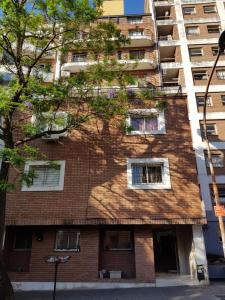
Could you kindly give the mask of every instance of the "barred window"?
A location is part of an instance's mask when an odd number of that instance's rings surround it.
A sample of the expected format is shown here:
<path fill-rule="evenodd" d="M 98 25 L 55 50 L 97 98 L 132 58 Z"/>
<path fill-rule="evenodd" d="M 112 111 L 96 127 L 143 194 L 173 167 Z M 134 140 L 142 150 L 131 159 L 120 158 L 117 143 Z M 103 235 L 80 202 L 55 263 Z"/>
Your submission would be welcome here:
<path fill-rule="evenodd" d="M 162 183 L 162 164 L 154 165 L 136 164 L 132 164 L 132 184 L 136 185 L 139 184 L 159 183 Z"/>

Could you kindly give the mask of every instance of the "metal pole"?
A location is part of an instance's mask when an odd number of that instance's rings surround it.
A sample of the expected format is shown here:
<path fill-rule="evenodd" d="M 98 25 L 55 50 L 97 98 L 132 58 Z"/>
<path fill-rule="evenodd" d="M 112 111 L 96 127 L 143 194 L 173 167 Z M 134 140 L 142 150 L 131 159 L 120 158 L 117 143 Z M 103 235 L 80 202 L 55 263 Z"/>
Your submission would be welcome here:
<path fill-rule="evenodd" d="M 213 194 L 214 192 L 215 202 L 218 207 L 220 205 L 220 201 L 218 187 L 216 182 L 216 178 L 215 171 L 212 160 L 212 156 L 208 137 L 206 124 L 207 126 L 206 118 L 207 104 L 207 100 L 208 92 L 212 77 L 214 72 L 222 50 L 223 49 L 219 48 L 218 53 L 209 77 L 204 98 L 203 120 L 204 136 L 207 148 L 208 162 L 210 170 L 212 184 Z M 218 216 L 218 221 L 221 234 L 223 251 L 224 256 L 225 258 L 225 228 L 222 216 Z"/>
<path fill-rule="evenodd" d="M 56 292 L 56 287 L 57 279 L 58 265 L 60 263 L 56 262 L 55 265 L 54 281 L 54 285 L 53 296 L 53 300 L 55 300 Z"/>

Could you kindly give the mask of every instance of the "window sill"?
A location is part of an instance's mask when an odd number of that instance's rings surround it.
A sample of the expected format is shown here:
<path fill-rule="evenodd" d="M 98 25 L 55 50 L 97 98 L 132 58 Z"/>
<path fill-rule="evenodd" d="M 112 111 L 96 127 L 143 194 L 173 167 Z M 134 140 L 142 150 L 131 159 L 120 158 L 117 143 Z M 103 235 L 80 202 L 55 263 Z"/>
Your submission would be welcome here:
<path fill-rule="evenodd" d="M 130 185 L 129 183 L 128 188 L 129 189 L 134 189 L 145 190 L 149 190 L 166 189 L 171 189 L 171 184 L 169 183 L 162 183 L 158 184 L 146 184 L 134 185 Z"/>
<path fill-rule="evenodd" d="M 80 252 L 80 249 L 55 249 L 52 251 L 57 252 Z"/>
<path fill-rule="evenodd" d="M 53 187 L 29 187 L 23 186 L 21 190 L 23 192 L 39 192 L 54 191 L 63 191 L 63 187 L 59 186 Z"/>
<path fill-rule="evenodd" d="M 159 135 L 166 134 L 166 132 L 164 131 L 159 131 L 145 132 L 133 131 L 126 134 L 129 135 Z"/>

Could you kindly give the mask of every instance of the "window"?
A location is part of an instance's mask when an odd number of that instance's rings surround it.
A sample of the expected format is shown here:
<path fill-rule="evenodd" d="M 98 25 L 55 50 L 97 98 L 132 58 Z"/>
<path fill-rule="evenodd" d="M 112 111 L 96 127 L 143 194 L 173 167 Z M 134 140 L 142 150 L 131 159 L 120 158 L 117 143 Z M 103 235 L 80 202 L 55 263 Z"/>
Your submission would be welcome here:
<path fill-rule="evenodd" d="M 72 58 L 72 62 L 86 62 L 87 60 L 87 54 L 85 53 L 77 53 L 73 54 Z"/>
<path fill-rule="evenodd" d="M 75 251 L 79 252 L 80 250 L 80 232 L 73 230 L 58 230 L 56 234 L 55 246 L 55 250 L 60 251 L 66 251 L 70 250 L 71 251 Z"/>
<path fill-rule="evenodd" d="M 139 24 L 143 23 L 143 20 L 141 16 L 139 17 L 128 17 L 127 19 L 129 24 Z"/>
<path fill-rule="evenodd" d="M 167 158 L 140 158 L 136 159 L 128 159 L 127 166 L 128 188 L 133 189 L 170 189 L 171 187 L 169 171 L 169 163 Z"/>
<path fill-rule="evenodd" d="M 207 136 L 214 135 L 218 134 L 217 133 L 216 128 L 216 124 L 206 124 Z M 203 124 L 200 125 L 201 129 L 201 134 L 203 139 L 205 138 L 204 133 L 204 129 Z"/>
<path fill-rule="evenodd" d="M 210 13 L 215 13 L 216 12 L 216 8 L 213 4 L 213 7 L 212 5 L 210 6 L 203 6 L 203 9 L 205 14 Z"/>
<path fill-rule="evenodd" d="M 13 250 L 18 251 L 23 251 L 30 250 L 32 247 L 32 233 L 30 231 L 22 230 L 17 230 L 14 234 Z"/>
<path fill-rule="evenodd" d="M 4 73 L 0 73 L 0 84 L 3 85 L 9 85 L 10 82 L 13 78 L 13 74 L 5 72 Z"/>
<path fill-rule="evenodd" d="M 195 7 L 184 7 L 183 10 L 183 14 L 185 15 L 189 15 L 197 13 L 196 12 Z"/>
<path fill-rule="evenodd" d="M 189 53 L 191 57 L 196 56 L 202 56 L 203 55 L 203 51 L 202 48 L 190 48 L 189 51 Z"/>
<path fill-rule="evenodd" d="M 145 58 L 145 51 L 143 50 L 134 50 L 129 52 L 129 56 L 131 60 L 140 60 Z"/>
<path fill-rule="evenodd" d="M 196 99 L 198 107 L 203 106 L 204 106 L 204 101 L 205 97 L 203 96 L 196 96 Z M 208 96 L 206 102 L 207 107 L 209 107 L 213 106 L 212 99 L 212 97 L 210 96 Z"/>
<path fill-rule="evenodd" d="M 193 75 L 194 80 L 207 80 L 208 76 L 207 75 L 207 71 L 195 71 L 194 70 Z"/>
<path fill-rule="evenodd" d="M 215 56 L 218 54 L 219 48 L 216 46 L 214 46 L 210 49 L 212 49 L 212 55 Z M 223 51 L 219 54 L 221 55 L 225 55 L 225 52 Z"/>
<path fill-rule="evenodd" d="M 144 32 L 142 29 L 131 29 L 133 30 L 129 30 L 129 37 L 143 36 Z"/>
<path fill-rule="evenodd" d="M 219 197 L 221 202 L 225 203 L 225 187 L 222 187 L 218 186 Z M 215 198 L 214 193 L 212 187 L 211 188 L 211 197 L 213 202 L 215 202 Z"/>
<path fill-rule="evenodd" d="M 209 33 L 220 33 L 220 26 L 218 25 L 207 25 L 208 34 Z"/>
<path fill-rule="evenodd" d="M 225 70 L 220 70 L 216 71 L 217 80 L 218 79 L 225 79 Z"/>
<path fill-rule="evenodd" d="M 132 236 L 132 232 L 127 230 L 114 230 L 108 231 L 104 231 L 104 250 L 108 251 L 125 250 L 132 250 L 133 248 Z"/>
<path fill-rule="evenodd" d="M 127 127 L 130 128 L 130 134 L 164 134 L 166 133 L 165 128 L 165 120 L 164 113 L 160 111 L 159 113 L 157 109 L 132 109 L 134 110 L 129 110 L 129 116 L 127 120 Z"/>
<path fill-rule="evenodd" d="M 29 173 L 33 176 L 31 184 L 29 186 L 24 182 L 23 186 L 22 187 L 22 191 L 58 191 L 63 190 L 64 183 L 65 161 L 57 161 L 51 162 L 51 164 L 47 161 L 27 161 L 25 165 L 25 173 Z"/>
<path fill-rule="evenodd" d="M 212 154 L 212 163 L 215 168 L 222 168 L 223 166 L 223 158 L 221 154 Z M 206 164 L 208 168 L 209 166 L 209 162 L 207 156 L 206 157 Z"/>
<path fill-rule="evenodd" d="M 186 34 L 189 35 L 199 35 L 200 31 L 199 33 L 199 27 L 197 26 L 188 26 L 190 27 L 186 27 Z"/>
<path fill-rule="evenodd" d="M 122 59 L 122 51 L 118 51 L 117 54 L 117 59 L 120 60 Z"/>
<path fill-rule="evenodd" d="M 223 105 L 225 105 L 225 95 L 221 95 L 221 100 Z"/>

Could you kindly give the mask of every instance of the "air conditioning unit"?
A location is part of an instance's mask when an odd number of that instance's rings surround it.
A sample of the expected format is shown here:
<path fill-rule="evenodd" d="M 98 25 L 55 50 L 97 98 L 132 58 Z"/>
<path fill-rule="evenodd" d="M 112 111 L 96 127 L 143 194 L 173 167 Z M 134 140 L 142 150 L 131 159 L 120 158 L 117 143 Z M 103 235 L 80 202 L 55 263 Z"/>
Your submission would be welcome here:
<path fill-rule="evenodd" d="M 48 141 L 52 141 L 59 140 L 60 134 L 47 134 L 44 136 L 42 136 L 42 139 Z"/>

